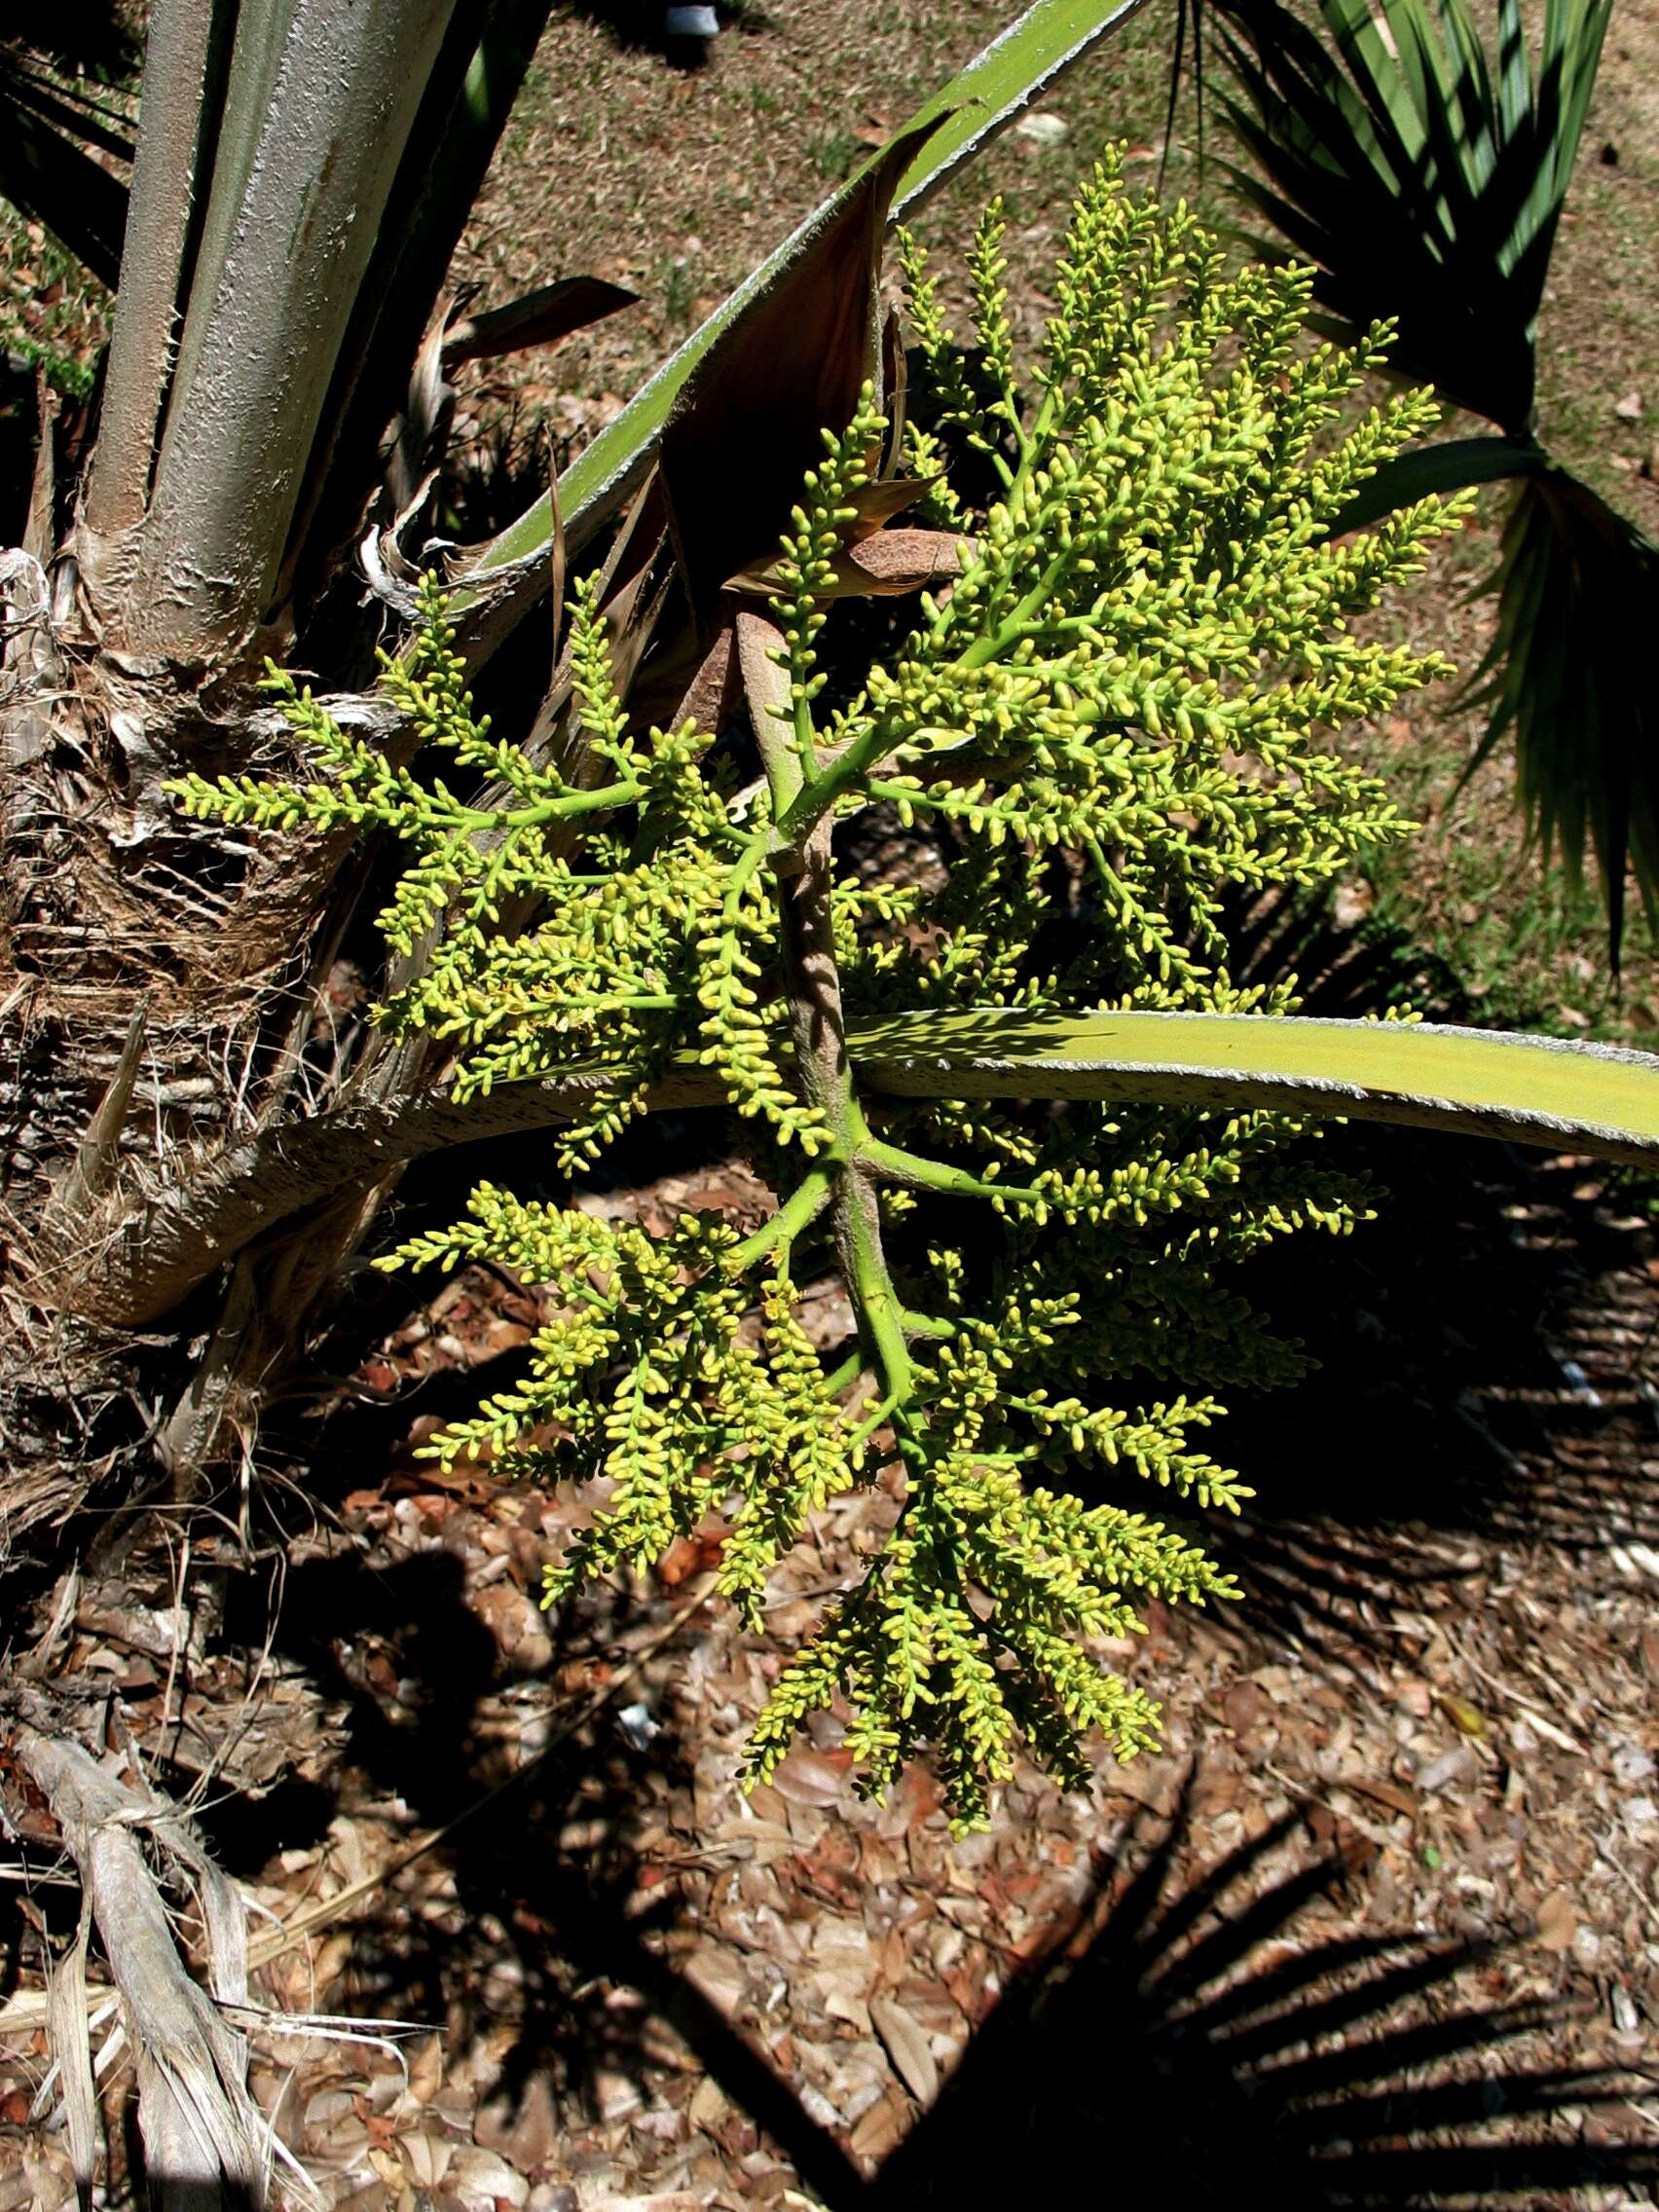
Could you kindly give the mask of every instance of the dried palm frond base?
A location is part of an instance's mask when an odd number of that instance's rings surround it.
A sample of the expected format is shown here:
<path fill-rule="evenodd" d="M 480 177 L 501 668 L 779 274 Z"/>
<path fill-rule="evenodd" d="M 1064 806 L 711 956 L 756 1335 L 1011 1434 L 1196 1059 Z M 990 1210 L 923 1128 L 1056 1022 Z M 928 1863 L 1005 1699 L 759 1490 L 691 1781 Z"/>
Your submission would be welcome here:
<path fill-rule="evenodd" d="M 24 1690 L 16 1700 L 18 1764 L 43 1794 L 80 1876 L 84 1899 L 78 1936 L 53 1973 L 43 2004 L 56 2081 L 76 2183 L 86 2202 L 94 2177 L 98 2122 L 86 1964 L 90 1936 L 95 1927 L 110 1976 L 115 2041 L 130 2051 L 137 2082 L 137 2120 L 152 2198 L 164 2208 L 204 2212 L 223 2202 L 266 2204 L 276 2157 L 289 2158 L 247 2090 L 247 2040 L 231 2021 L 248 2012 L 248 1944 L 243 1898 L 211 1860 L 188 1817 L 142 1782 L 126 1782 L 55 1727 L 41 1695 Z M 204 1932 L 207 1990 L 192 1975 L 175 1939 L 166 1894 L 170 1889 L 191 1898 Z M 290 2177 L 297 2201 L 317 2201 L 297 2166 Z M 25 2024 L 16 1999 L 5 2014 L 9 2030 Z"/>

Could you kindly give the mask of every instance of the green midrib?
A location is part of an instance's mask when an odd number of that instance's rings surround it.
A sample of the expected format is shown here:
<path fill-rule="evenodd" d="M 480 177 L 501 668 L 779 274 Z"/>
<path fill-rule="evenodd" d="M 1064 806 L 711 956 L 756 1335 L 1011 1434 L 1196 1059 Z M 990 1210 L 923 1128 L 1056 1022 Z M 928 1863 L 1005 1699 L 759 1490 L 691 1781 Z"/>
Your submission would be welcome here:
<path fill-rule="evenodd" d="M 1431 1025 L 1176 1013 L 1103 1013 L 1063 1018 L 987 1009 L 964 1014 L 911 1014 L 861 1026 L 852 1038 L 852 1054 L 877 1086 L 944 1091 L 952 1079 L 966 1087 L 962 1094 L 1004 1095 L 1023 1085 L 1027 1095 L 1135 1096 L 1138 1077 L 1192 1083 L 1195 1100 L 1214 1082 L 1269 1086 L 1329 1113 L 1338 1108 L 1330 1093 L 1353 1094 L 1356 1113 L 1385 1105 L 1446 1107 L 1445 1121 L 1467 1115 L 1550 1132 L 1605 1132 L 1659 1156 L 1659 1059 L 1615 1049 Z"/>

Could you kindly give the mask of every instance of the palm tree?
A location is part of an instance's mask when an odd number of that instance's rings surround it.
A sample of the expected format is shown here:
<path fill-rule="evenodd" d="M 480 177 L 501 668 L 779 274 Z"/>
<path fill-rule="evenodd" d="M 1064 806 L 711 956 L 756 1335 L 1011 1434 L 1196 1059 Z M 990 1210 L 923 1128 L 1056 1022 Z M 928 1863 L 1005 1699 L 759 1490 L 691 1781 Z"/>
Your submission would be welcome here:
<path fill-rule="evenodd" d="M 366 682 L 383 623 L 410 608 L 403 534 L 416 528 L 447 352 L 542 342 L 616 297 L 570 277 L 452 332 L 438 310 L 446 268 L 542 23 L 547 0 L 154 0 L 99 424 L 81 481 L 56 488 L 51 438 L 42 440 L 29 544 L 5 559 L 5 897 L 13 974 L 6 1003 L 8 1329 L 3 1349 L 9 1541 L 72 1513 L 97 1481 L 123 1493 L 159 1477 L 183 1498 L 201 1483 L 228 1423 L 245 1433 L 404 1163 L 424 1152 L 547 1119 L 533 1085 L 462 1110 L 445 1093 L 446 1054 L 374 1032 L 321 1068 L 305 1051 L 313 1012 L 368 874 L 342 838 L 275 859 L 227 828 L 185 823 L 164 790 L 181 772 L 252 773 L 282 738 L 259 692 L 268 654 L 313 671 L 336 718 L 405 756 L 415 732 Z M 451 557 L 460 655 L 485 684 L 525 618 L 581 559 L 594 560 L 620 688 L 627 691 L 654 639 L 659 662 L 709 648 L 710 586 L 776 536 L 825 422 L 846 422 L 880 341 L 874 282 L 882 234 L 1141 1 L 1038 0 L 715 313 L 539 503 L 493 544 Z M 1587 1143 L 1642 1159 L 1659 1152 L 1659 1075 L 1635 1057 L 1431 1033 L 1402 1043 L 1362 1025 L 1152 1015 L 1024 1024 L 913 1014 L 851 1041 L 872 1081 L 958 1095 L 1115 1095 L 1274 1102 Z M 32 1706 L 23 1754 L 59 1814 L 113 1957 L 134 1926 L 119 1909 L 144 1866 L 129 1853 L 125 1893 L 98 1887 L 98 1836 L 148 1818 L 183 1871 L 216 1891 L 163 1817 L 104 1792 Z M 235 2049 L 202 2028 L 189 2111 L 168 2086 L 145 2093 L 154 2170 L 192 2205 L 213 2201 L 221 2146 L 246 2151 Z M 547 663 L 520 722 L 533 752 L 571 742 L 569 663 Z M 159 1912 L 147 1971 L 187 1988 Z M 49 520 L 68 490 L 75 522 L 55 544 Z M 628 507 L 601 559 L 600 532 Z"/>

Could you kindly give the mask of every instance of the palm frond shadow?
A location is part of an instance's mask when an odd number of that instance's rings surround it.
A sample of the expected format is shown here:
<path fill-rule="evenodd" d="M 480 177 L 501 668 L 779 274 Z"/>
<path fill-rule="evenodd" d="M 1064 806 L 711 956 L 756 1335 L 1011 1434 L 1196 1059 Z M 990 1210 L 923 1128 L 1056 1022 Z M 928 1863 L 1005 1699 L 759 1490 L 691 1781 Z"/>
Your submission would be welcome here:
<path fill-rule="evenodd" d="M 937 2103 L 887 2161 L 863 2201 L 874 2208 L 1015 2201 L 1039 2177 L 1046 2201 L 1090 2201 L 1110 2174 L 1114 2194 L 1188 2204 L 1235 2203 L 1262 2185 L 1280 2207 L 1404 2204 L 1640 2181 L 1659 2170 L 1659 2152 L 1646 2145 L 1588 2146 L 1581 2121 L 1629 2093 L 1617 2077 L 1599 2070 L 1527 2064 L 1516 2051 L 1549 2018 L 1546 2007 L 1492 2004 L 1484 1991 L 1492 1954 L 1401 1932 L 1322 1935 L 1307 1918 L 1346 1873 L 1340 1858 L 1315 1858 L 1260 1881 L 1267 1862 L 1296 1851 L 1301 1825 L 1291 1816 L 1171 1889 L 1185 1826 L 1179 1812 L 1127 1880 L 1101 1893 L 1079 1936 L 1002 1998 Z"/>
<path fill-rule="evenodd" d="M 1472 1544 L 1544 1545 L 1586 1559 L 1659 1536 L 1652 1384 L 1653 1316 L 1643 1234 L 1620 1229 L 1572 1162 L 1477 1158 L 1469 1148 L 1379 1147 L 1346 1130 L 1329 1149 L 1388 1184 L 1376 1220 L 1350 1240 L 1257 1276 L 1264 1306 L 1319 1364 L 1290 1391 L 1233 1401 L 1226 1449 L 1258 1490 L 1247 1515 L 1212 1531 L 1248 1593 L 1242 1611 L 1250 1628 L 1326 1656 L 1351 1657 L 1394 1608 L 1443 1604 L 1456 1575 L 1482 1564 Z"/>
<path fill-rule="evenodd" d="M 100 154 L 124 167 L 132 158 L 132 129 L 119 107 L 105 97 L 105 88 L 130 77 L 137 64 L 138 43 L 123 11 L 108 0 L 68 0 L 50 9 L 39 0 L 13 0 L 0 32 L 0 197 L 51 231 L 110 290 L 117 284 L 128 190 L 121 176 L 99 163 Z"/>
<path fill-rule="evenodd" d="M 582 1744 L 524 1765 L 500 1795 L 491 1794 L 512 1770 L 498 1745 L 512 1730 L 519 1694 L 524 1729 L 578 1699 L 549 1699 L 548 1689 L 569 1651 L 519 1682 L 503 1675 L 496 1641 L 467 1601 L 461 1561 L 447 1552 L 420 1552 L 383 1569 L 349 1552 L 306 1562 L 288 1574 L 273 1620 L 264 1586 L 251 1576 L 230 1587 L 225 1631 L 233 1641 L 270 1639 L 277 1665 L 321 1698 L 343 1739 L 320 1805 L 294 1806 L 305 1831 L 281 1829 L 282 1807 L 263 1805 L 244 1842 L 255 1866 L 277 1845 L 319 1841 L 339 1812 L 373 1822 L 376 1808 L 394 1807 L 399 1827 L 414 1831 L 457 1824 L 433 1859 L 451 1877 L 455 1910 L 412 1911 L 407 1896 L 389 1888 L 369 1917 L 354 1921 L 349 2010 L 442 2023 L 462 2038 L 510 2006 L 519 2030 L 504 2058 L 501 2094 L 515 2097 L 536 2070 L 567 2089 L 590 2083 L 601 2070 L 628 2066 L 630 2032 L 591 1990 L 606 1936 L 617 1933 L 638 1870 L 624 1811 L 642 1796 L 646 1759 L 606 1716 Z M 240 1873 L 244 1820 L 234 1796 L 213 1806 L 203 1822 L 228 1869 Z M 648 1918 L 627 1924 L 635 1946 Z"/>
<path fill-rule="evenodd" d="M 320 1841 L 339 1813 L 371 1823 L 391 1808 L 401 1830 L 452 1825 L 414 1887 L 390 1886 L 353 1922 L 350 1980 L 329 2000 L 341 2011 L 443 2025 L 452 2063 L 475 2038 L 488 2038 L 498 2055 L 485 2105 L 509 2129 L 542 2087 L 596 2114 L 618 2082 L 645 2092 L 663 2067 L 665 2029 L 789 2157 L 805 2184 L 833 2203 L 858 2183 L 854 2165 L 710 1999 L 674 1965 L 678 1890 L 659 1865 L 646 1880 L 638 1841 L 688 1763 L 646 1677 L 574 1734 L 525 1759 L 503 1789 L 502 1707 L 514 1708 L 526 1733 L 560 1722 L 584 1692 L 555 1687 L 624 1645 L 638 1614 L 567 1613 L 551 1659 L 516 1680 L 503 1672 L 495 1640 L 467 1601 L 460 1559 L 427 1551 L 379 1568 L 354 1553 L 310 1561 L 289 1571 L 273 1619 L 267 1585 L 251 1575 L 228 1593 L 225 1638 L 257 1647 L 269 1633 L 276 1664 L 321 1696 L 345 1737 L 321 1802 L 294 1806 L 303 1827 L 287 1833 L 235 1797 L 219 1800 L 203 1822 L 229 1871 L 252 1872 L 277 1846 Z"/>
<path fill-rule="evenodd" d="M 461 1821 L 434 1855 L 429 1898 L 387 1893 L 376 1917 L 353 1922 L 352 1980 L 338 2008 L 443 2023 L 452 2063 L 482 2036 L 501 2052 L 487 2107 L 511 2128 L 546 2084 L 559 2111 L 573 2096 L 595 2109 L 608 2077 L 650 2096 L 686 2052 L 831 2212 L 1002 2203 L 1040 2177 L 1046 2196 L 1153 2187 L 1181 2204 L 1234 2203 L 1246 2178 L 1267 2177 L 1286 2208 L 1476 2200 L 1659 2176 L 1659 2147 L 1583 2139 L 1633 2092 L 1606 2070 L 1548 2063 L 1526 2040 L 1561 2021 L 1555 2007 L 1493 2002 L 1499 1952 L 1398 1931 L 1356 1931 L 1320 1913 L 1351 1873 L 1342 1856 L 1316 1853 L 1294 1815 L 1195 1872 L 1182 1871 L 1188 1814 L 1131 1837 L 1045 1960 L 1012 1982 L 937 2101 L 872 2176 L 678 1964 L 690 1934 L 672 1880 L 649 1883 L 640 1842 L 682 1753 L 668 1729 L 653 1736 L 608 1714 Z M 499 1677 L 492 1641 L 463 1601 L 458 1562 L 428 1554 L 378 1572 L 357 1559 L 313 1562 L 288 1578 L 275 1649 L 345 1710 L 359 1819 L 389 1798 L 416 1826 L 452 1819 L 480 1799 L 493 1778 L 477 1726 L 482 1698 Z M 361 1683 L 351 1657 L 377 1645 L 401 1677 L 396 1701 Z M 248 1632 L 233 1591 L 226 1630 Z M 233 1836 L 217 1833 L 222 1858 L 237 1865 Z"/>
<path fill-rule="evenodd" d="M 457 1826 L 433 1857 L 444 1907 L 432 1913 L 388 1891 L 377 1918 L 356 1924 L 350 2007 L 451 2026 L 450 2049 L 511 2026 L 491 2103 L 512 2116 L 541 2079 L 597 2104 L 604 2075 L 649 2089 L 666 2028 L 832 2209 L 993 2201 L 1039 2170 L 1060 2182 L 1175 2180 L 1183 2202 L 1235 2196 L 1240 2174 L 1267 2171 L 1290 2205 L 1493 2195 L 1643 2172 L 1638 2152 L 1593 2152 L 1559 2133 L 1563 2106 L 1593 2112 L 1616 2093 L 1604 2075 L 1509 2063 L 1545 2014 L 1482 2002 L 1490 1953 L 1432 1945 L 1407 1933 L 1322 1934 L 1310 1921 L 1345 1866 L 1313 1858 L 1262 1885 L 1265 1862 L 1299 1835 L 1288 1822 L 1171 1893 L 1183 1829 L 1161 1834 L 1127 1883 L 1100 1894 L 1062 1956 L 1013 1987 L 972 2043 L 954 2083 L 873 2181 L 682 1971 L 677 1887 L 641 1844 L 685 1757 L 645 1688 L 646 1729 L 607 1714 Z M 1653 1524 L 1651 1492 L 1633 1495 L 1623 1521 L 1565 1467 L 1553 1494 L 1449 1413 L 1474 1377 L 1533 1372 L 1560 1385 L 1555 1358 L 1518 1319 L 1560 1288 L 1561 1253 L 1511 1242 L 1504 1208 L 1545 1193 L 1595 1266 L 1597 1208 L 1571 1196 L 1574 1172 L 1425 1144 L 1406 1155 L 1391 1131 L 1373 1161 L 1409 1198 L 1307 1273 L 1308 1244 L 1262 1302 L 1310 1341 L 1326 1368 L 1302 1389 L 1236 1412 L 1229 1444 L 1263 1493 L 1232 1556 L 1254 1591 L 1247 1623 L 1345 1654 L 1364 1631 L 1367 1606 L 1398 1604 L 1447 1570 L 1430 1540 L 1510 1524 L 1588 1546 Z M 460 1558 L 428 1551 L 377 1569 L 359 1556 L 303 1563 L 289 1573 L 273 1648 L 343 1713 L 352 1810 L 401 1801 L 397 1818 L 423 1829 L 480 1804 L 498 1774 L 490 1741 L 503 1691 L 556 1714 L 559 1670 L 615 1642 L 638 1619 L 607 1621 L 515 1684 L 467 1599 Z M 1394 986 L 1460 1013 L 1452 980 L 1422 972 L 1400 940 L 1276 905 L 1237 916 L 1240 974 L 1300 971 L 1320 1012 L 1374 1006 Z M 343 1490 L 379 1464 L 409 1409 L 370 1407 L 326 1428 L 314 1472 L 321 1491 Z M 348 1801 L 335 1783 L 336 1806 L 295 1796 L 283 1812 L 309 1825 L 290 1835 L 254 1822 L 248 1865 L 279 1842 L 316 1841 Z M 226 1641 L 257 1648 L 269 1624 L 254 1587 L 226 1609 Z M 446 1375 L 423 1406 L 475 1398 L 477 1376 Z M 1520 1399 L 1482 1408 L 1482 1425 L 1534 1417 Z M 1567 1402 L 1555 1411 L 1592 1430 L 1602 1417 Z M 1331 1437 L 1342 1437 L 1342 1481 L 1331 1478 Z M 242 1871 L 234 1837 L 220 1829 L 222 1856 Z"/>

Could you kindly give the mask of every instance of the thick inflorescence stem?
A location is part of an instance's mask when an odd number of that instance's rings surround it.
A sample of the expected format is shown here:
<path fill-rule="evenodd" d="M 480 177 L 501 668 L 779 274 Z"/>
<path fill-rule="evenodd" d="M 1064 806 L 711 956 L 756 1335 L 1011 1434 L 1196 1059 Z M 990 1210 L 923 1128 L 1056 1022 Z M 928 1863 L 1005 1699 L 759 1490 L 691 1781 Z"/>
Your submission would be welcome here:
<path fill-rule="evenodd" d="M 802 853 L 800 866 L 781 876 L 779 888 L 783 955 L 798 1078 L 807 1099 L 824 1116 L 833 1133 L 834 1231 L 843 1275 L 857 1317 L 864 1349 L 880 1380 L 882 1396 L 902 1408 L 911 1393 L 912 1371 L 904 1334 L 903 1307 L 883 1251 L 874 1161 L 868 1152 L 868 1133 L 853 1088 L 831 923 L 832 820 L 828 816 L 816 826 Z"/>
<path fill-rule="evenodd" d="M 821 1114 L 831 1134 L 834 1234 L 844 1279 L 857 1315 L 863 1350 L 880 1379 L 882 1399 L 903 1410 L 914 1382 L 903 1326 L 903 1308 L 891 1277 L 882 1244 L 873 1145 L 853 1087 L 831 917 L 833 802 L 814 803 L 835 775 L 835 763 L 820 766 L 804 685 L 789 682 L 784 637 L 770 621 L 746 613 L 738 620 L 738 642 L 752 715 L 776 814 L 784 820 L 798 801 L 812 814 L 811 828 L 798 847 L 786 841 L 773 857 L 778 875 L 781 948 L 798 1082 L 808 1103 Z M 816 1176 L 808 1178 L 776 1217 L 783 1223 L 804 1204 L 817 1208 Z"/>

